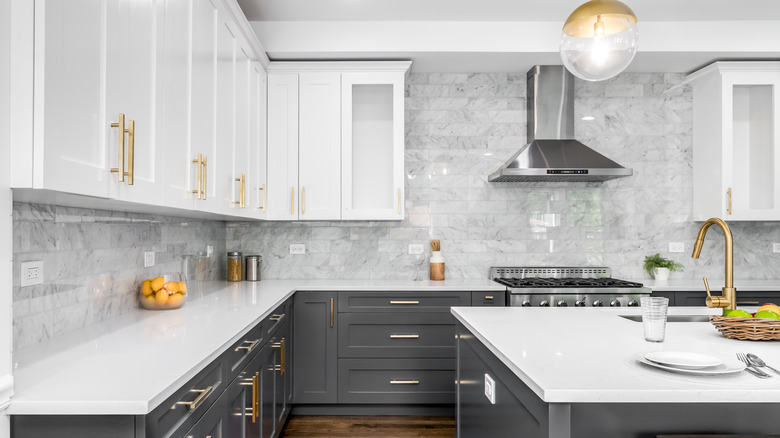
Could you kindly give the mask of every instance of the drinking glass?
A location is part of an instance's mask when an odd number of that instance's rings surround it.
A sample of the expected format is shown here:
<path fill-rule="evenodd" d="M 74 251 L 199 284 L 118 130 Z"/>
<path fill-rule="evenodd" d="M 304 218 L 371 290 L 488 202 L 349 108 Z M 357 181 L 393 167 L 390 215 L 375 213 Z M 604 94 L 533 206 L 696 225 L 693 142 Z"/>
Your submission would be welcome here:
<path fill-rule="evenodd" d="M 662 297 L 642 297 L 641 301 L 642 317 L 645 340 L 651 342 L 663 342 L 665 337 L 665 329 L 667 318 L 668 302 L 668 298 Z"/>

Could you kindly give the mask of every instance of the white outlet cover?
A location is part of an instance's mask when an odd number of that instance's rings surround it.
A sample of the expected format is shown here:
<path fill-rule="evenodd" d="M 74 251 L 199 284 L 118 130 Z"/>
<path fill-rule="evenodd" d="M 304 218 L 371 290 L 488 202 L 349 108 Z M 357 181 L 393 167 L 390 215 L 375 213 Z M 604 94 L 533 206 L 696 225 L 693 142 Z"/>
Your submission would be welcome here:
<path fill-rule="evenodd" d="M 206 250 L 206 255 L 207 257 L 211 257 L 213 253 L 214 249 L 213 250 L 213 245 L 207 245 Z"/>
<path fill-rule="evenodd" d="M 20 283 L 21 287 L 31 286 L 33 285 L 42 284 L 43 280 L 43 260 L 38 260 L 36 261 L 21 262 Z"/>
<path fill-rule="evenodd" d="M 672 253 L 680 253 L 685 252 L 685 246 L 684 242 L 670 242 L 669 245 L 669 252 Z"/>
<path fill-rule="evenodd" d="M 493 378 L 485 372 L 484 376 L 485 388 L 485 395 L 487 399 L 492 403 L 490 404 L 496 404 L 495 395 L 495 382 Z"/>
<path fill-rule="evenodd" d="M 411 255 L 420 255 L 424 254 L 424 246 L 421 244 L 410 244 L 408 247 L 408 254 Z"/>
<path fill-rule="evenodd" d="M 773 253 L 780 253 L 780 243 L 773 243 Z"/>
<path fill-rule="evenodd" d="M 290 244 L 290 254 L 297 254 L 295 255 L 305 254 L 306 250 L 305 248 L 305 244 Z"/>

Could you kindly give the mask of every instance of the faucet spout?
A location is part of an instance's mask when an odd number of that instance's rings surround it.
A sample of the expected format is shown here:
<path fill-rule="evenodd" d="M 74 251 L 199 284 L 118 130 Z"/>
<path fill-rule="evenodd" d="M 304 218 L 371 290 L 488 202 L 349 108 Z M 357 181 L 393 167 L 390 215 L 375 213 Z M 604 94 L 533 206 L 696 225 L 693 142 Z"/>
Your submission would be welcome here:
<path fill-rule="evenodd" d="M 694 246 L 691 258 L 698 259 L 700 255 L 705 237 L 708 230 L 712 225 L 717 225 L 722 229 L 725 240 L 725 284 L 722 290 L 722 296 L 711 296 L 707 282 L 705 277 L 705 283 L 708 295 L 706 302 L 708 307 L 722 307 L 728 310 L 736 309 L 736 290 L 733 285 L 733 237 L 730 229 L 726 222 L 718 218 L 711 218 L 703 223 L 698 233 Z"/>

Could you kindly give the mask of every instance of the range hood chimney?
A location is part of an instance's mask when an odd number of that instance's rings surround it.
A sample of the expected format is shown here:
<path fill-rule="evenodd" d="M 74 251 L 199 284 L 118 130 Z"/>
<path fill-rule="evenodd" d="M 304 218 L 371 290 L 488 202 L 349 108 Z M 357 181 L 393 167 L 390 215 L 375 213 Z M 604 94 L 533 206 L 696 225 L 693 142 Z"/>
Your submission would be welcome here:
<path fill-rule="evenodd" d="M 620 165 L 574 139 L 574 76 L 562 66 L 534 66 L 527 74 L 527 144 L 523 147 L 496 171 L 488 176 L 489 182 L 580 181 L 599 182 L 632 175 L 633 171 Z"/>

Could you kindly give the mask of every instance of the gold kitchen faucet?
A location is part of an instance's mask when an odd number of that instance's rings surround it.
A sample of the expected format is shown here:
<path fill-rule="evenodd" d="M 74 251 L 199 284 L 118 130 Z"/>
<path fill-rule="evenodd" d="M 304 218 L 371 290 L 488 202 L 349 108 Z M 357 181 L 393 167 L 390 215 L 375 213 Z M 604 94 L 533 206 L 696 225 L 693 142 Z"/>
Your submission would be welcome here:
<path fill-rule="evenodd" d="M 725 284 L 722 289 L 722 296 L 712 296 L 709 287 L 706 276 L 703 278 L 707 292 L 706 305 L 711 308 L 724 308 L 728 310 L 736 309 L 736 290 L 733 285 L 733 239 L 731 231 L 727 224 L 722 220 L 718 218 L 711 218 L 704 222 L 699 231 L 694 246 L 692 256 L 695 260 L 699 258 L 705 237 L 708 230 L 713 224 L 718 225 L 723 231 L 725 239 Z"/>

